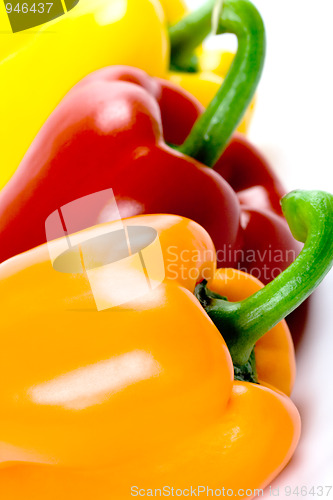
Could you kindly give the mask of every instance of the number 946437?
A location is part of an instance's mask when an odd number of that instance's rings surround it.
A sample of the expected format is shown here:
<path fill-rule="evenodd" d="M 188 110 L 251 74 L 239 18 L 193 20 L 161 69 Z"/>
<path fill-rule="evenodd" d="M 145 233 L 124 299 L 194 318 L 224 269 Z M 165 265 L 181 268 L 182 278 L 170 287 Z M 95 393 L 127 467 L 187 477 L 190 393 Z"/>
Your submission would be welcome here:
<path fill-rule="evenodd" d="M 6 10 L 8 14 L 13 13 L 11 12 L 22 13 L 38 13 L 40 14 L 45 13 L 49 14 L 52 8 L 53 4 L 54 3 L 34 3 L 31 5 L 26 4 L 28 3 L 18 3 L 14 4 L 10 3 L 6 3 Z"/>

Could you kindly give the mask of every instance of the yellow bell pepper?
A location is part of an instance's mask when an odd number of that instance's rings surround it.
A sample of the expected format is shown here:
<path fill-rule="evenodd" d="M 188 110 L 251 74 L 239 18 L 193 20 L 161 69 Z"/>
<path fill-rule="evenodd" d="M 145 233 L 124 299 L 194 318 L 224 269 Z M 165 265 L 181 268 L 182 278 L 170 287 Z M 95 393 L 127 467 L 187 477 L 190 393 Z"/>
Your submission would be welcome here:
<path fill-rule="evenodd" d="M 12 34 L 6 10 L 0 8 L 0 29 L 2 33 L 0 49 L 0 73 L 2 97 L 0 101 L 0 114 L 2 118 L 0 126 L 1 141 L 0 156 L 0 189 L 5 185 L 17 168 L 35 136 L 48 117 L 67 92 L 81 79 L 94 70 L 112 64 L 122 64 L 135 66 L 145 70 L 150 74 L 169 79 L 191 93 L 206 107 L 216 94 L 230 66 L 231 56 L 217 51 L 218 62 L 214 67 L 208 63 L 207 51 L 199 49 L 200 71 L 196 74 L 168 72 L 169 64 L 169 39 L 166 27 L 166 21 L 170 25 L 182 18 L 187 11 L 183 0 L 100 0 L 96 3 L 92 0 L 80 0 L 77 6 L 65 15 L 37 29 L 33 28 Z M 253 111 L 252 104 L 237 130 L 246 133 Z"/>
<path fill-rule="evenodd" d="M 0 29 L 1 33 L 0 56 L 0 74 L 1 88 L 0 111 L 1 120 L 0 129 L 1 144 L 0 153 L 0 190 L 11 177 L 40 128 L 63 97 L 78 81 L 94 70 L 112 64 L 125 64 L 139 67 L 154 75 L 162 77 L 167 74 L 169 61 L 168 37 L 165 25 L 164 13 L 158 0 L 80 0 L 77 6 L 66 14 L 44 25 L 40 29 L 33 28 L 13 34 L 4 5 L 0 5 Z"/>

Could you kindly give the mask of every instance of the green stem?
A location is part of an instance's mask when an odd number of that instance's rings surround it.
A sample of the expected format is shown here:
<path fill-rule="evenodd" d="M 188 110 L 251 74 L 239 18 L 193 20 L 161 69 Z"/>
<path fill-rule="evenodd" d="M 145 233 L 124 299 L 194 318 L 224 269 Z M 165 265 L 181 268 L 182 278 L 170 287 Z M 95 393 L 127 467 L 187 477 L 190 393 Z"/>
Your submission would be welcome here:
<path fill-rule="evenodd" d="M 231 303 L 226 300 L 215 298 L 203 283 L 197 286 L 196 295 L 204 306 L 208 314 L 221 332 L 228 346 L 235 365 L 241 366 L 247 363 L 249 359 L 256 342 L 266 333 L 302 303 L 320 283 L 333 265 L 333 195 L 319 191 L 294 191 L 282 198 L 282 208 L 294 237 L 305 244 L 301 253 L 292 264 L 273 281 L 256 293 L 243 301 Z"/>
<path fill-rule="evenodd" d="M 227 76 L 217 94 L 204 113 L 198 120 L 183 145 L 177 148 L 181 152 L 194 158 L 208 166 L 213 166 L 221 155 L 242 118 L 253 97 L 260 79 L 264 63 L 266 42 L 264 25 L 260 15 L 255 7 L 247 0 L 224 0 L 223 6 L 218 25 L 218 33 L 231 33 L 237 35 L 238 45 L 237 53 Z M 177 24 L 170 28 L 171 50 L 171 58 L 173 65 L 177 65 L 177 61 L 188 57 L 195 47 L 199 45 L 211 30 L 211 20 L 216 0 L 209 0 L 200 10 L 190 14 Z"/>

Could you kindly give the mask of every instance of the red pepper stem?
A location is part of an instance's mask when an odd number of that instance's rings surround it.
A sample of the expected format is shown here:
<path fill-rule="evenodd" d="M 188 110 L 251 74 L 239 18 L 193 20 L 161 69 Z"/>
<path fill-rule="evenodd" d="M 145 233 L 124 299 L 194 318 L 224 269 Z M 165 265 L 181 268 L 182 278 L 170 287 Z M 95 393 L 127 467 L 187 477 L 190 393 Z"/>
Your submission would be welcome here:
<path fill-rule="evenodd" d="M 249 0 L 224 0 L 218 27 L 218 34 L 225 33 L 231 33 L 236 35 L 238 40 L 238 50 L 229 72 L 217 94 L 204 113 L 196 122 L 184 144 L 176 148 L 181 152 L 196 159 L 208 166 L 213 167 L 223 152 L 251 102 L 254 95 L 262 73 L 265 56 L 266 41 L 264 24 L 258 11 Z M 185 57 L 206 37 L 211 28 L 211 19 L 214 11 L 215 1 L 209 0 L 199 11 L 192 13 L 170 29 L 170 35 L 172 50 L 172 54 L 177 54 L 180 50 Z M 174 61 L 176 56 L 172 55 Z"/>
<path fill-rule="evenodd" d="M 294 191 L 285 196 L 282 200 L 282 208 L 294 237 L 305 244 L 303 250 L 293 263 L 273 281 L 256 293 L 243 301 L 231 303 L 225 300 L 214 298 L 205 287 L 197 288 L 196 295 L 204 306 L 208 314 L 219 329 L 228 346 L 235 365 L 241 366 L 247 363 L 256 342 L 266 333 L 302 303 L 320 283 L 333 265 L 333 195 L 319 191 Z"/>

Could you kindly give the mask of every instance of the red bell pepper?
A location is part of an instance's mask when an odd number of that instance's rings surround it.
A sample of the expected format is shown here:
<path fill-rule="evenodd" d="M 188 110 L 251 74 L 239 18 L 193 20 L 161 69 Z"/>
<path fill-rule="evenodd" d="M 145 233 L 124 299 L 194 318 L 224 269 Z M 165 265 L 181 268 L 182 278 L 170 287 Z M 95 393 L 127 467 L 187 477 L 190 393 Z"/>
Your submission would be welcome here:
<path fill-rule="evenodd" d="M 257 267 L 256 275 L 263 281 L 269 281 L 278 270 L 284 270 L 294 259 L 299 248 L 292 236 L 284 219 L 270 210 L 242 210 L 236 193 L 221 175 L 196 160 L 200 160 L 208 166 L 213 166 L 225 148 L 242 115 L 253 96 L 262 71 L 265 41 L 264 30 L 260 16 L 252 4 L 243 0 L 226 0 L 220 23 L 220 30 L 234 33 L 238 36 L 239 48 L 233 65 L 218 94 L 206 111 L 200 117 L 183 144 L 177 149 L 169 147 L 163 139 L 162 130 L 168 143 L 179 143 L 184 139 L 200 111 L 199 105 L 186 93 L 166 82 L 152 78 L 138 69 L 123 67 L 112 67 L 99 70 L 84 79 L 70 91 L 50 117 L 35 139 L 16 173 L 0 195 L 0 232 L 2 243 L 0 250 L 0 261 L 45 242 L 45 220 L 57 208 L 79 198 L 109 188 L 113 188 L 122 218 L 144 213 L 168 213 L 181 215 L 196 221 L 206 228 L 212 237 L 219 257 L 219 265 L 236 267 L 240 263 L 245 269 Z M 223 170 L 232 165 L 231 180 L 234 168 L 232 150 L 241 169 L 246 170 L 248 157 L 250 164 L 259 165 L 265 174 L 261 187 L 270 199 L 280 198 L 280 186 L 262 160 L 246 142 L 236 137 L 216 167 Z M 82 219 L 82 228 L 111 219 L 107 204 L 97 217 L 88 221 Z M 270 256 L 277 251 L 280 257 L 277 264 Z M 249 185 L 246 180 L 239 186 L 243 189 Z M 254 182 L 260 181 L 260 172 Z M 250 260 L 246 250 L 251 250 Z"/>

